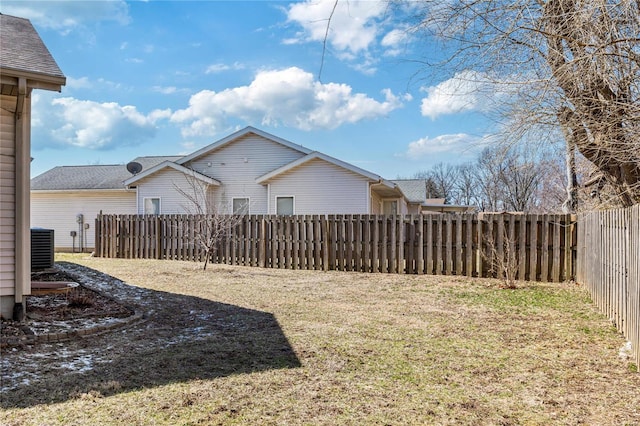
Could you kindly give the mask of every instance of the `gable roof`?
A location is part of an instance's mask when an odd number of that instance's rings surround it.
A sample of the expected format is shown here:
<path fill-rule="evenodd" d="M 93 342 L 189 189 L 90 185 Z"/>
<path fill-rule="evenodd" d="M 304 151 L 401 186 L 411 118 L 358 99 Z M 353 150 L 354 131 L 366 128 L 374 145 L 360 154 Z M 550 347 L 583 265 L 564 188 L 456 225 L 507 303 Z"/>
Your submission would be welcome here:
<path fill-rule="evenodd" d="M 193 153 L 181 158 L 181 159 L 175 162 L 182 165 L 201 156 L 212 152 L 240 138 L 252 133 L 274 142 L 305 154 L 310 154 L 312 150 L 286 140 L 250 126 L 244 128 L 198 150 Z"/>
<path fill-rule="evenodd" d="M 320 159 L 329 163 L 348 170 L 354 173 L 362 176 L 372 181 L 379 182 L 388 182 L 388 186 L 392 187 L 395 186 L 392 182 L 384 180 L 383 178 L 378 175 L 357 167 L 350 164 L 316 151 L 313 151 L 307 155 L 291 162 L 260 177 L 256 178 L 256 183 L 260 184 L 265 183 L 278 176 L 315 159 Z"/>
<path fill-rule="evenodd" d="M 413 203 L 424 203 L 426 199 L 426 183 L 424 179 L 404 179 L 400 180 L 393 180 L 394 183 L 398 185 L 398 186 L 405 195 L 408 202 Z"/>
<path fill-rule="evenodd" d="M 71 166 L 58 166 L 31 179 L 31 190 L 36 191 L 93 190 L 125 190 L 123 182 L 132 176 L 123 163 L 119 165 L 93 165 Z M 140 163 L 143 167 L 143 171 L 165 161 L 174 161 L 181 156 L 150 156 L 148 157 L 138 157 L 132 161 Z"/>
<path fill-rule="evenodd" d="M 157 165 L 130 177 L 123 182 L 128 187 L 139 180 L 144 178 L 166 168 L 171 168 L 186 175 L 190 175 L 197 179 L 209 184 L 219 186 L 222 184 L 215 179 L 171 161 L 165 161 Z"/>
<path fill-rule="evenodd" d="M 29 20 L 13 16 L 0 14 L 0 74 L 2 83 L 15 85 L 19 77 L 27 77 L 27 86 L 60 91 L 62 85 L 66 85 L 66 79 L 56 62 Z"/>

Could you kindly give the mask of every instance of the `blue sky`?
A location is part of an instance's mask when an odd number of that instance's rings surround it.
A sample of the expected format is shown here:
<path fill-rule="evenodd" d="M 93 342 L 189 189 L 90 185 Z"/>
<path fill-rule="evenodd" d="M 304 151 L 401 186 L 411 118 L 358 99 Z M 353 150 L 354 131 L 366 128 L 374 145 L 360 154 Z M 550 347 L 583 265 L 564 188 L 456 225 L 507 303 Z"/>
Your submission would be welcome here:
<path fill-rule="evenodd" d="M 491 130 L 491 123 L 483 118 L 483 100 L 477 86 L 462 74 L 425 79 L 415 77 L 421 66 L 414 61 L 438 52 L 432 43 L 406 31 L 402 21 L 391 14 L 384 3 L 375 1 L 340 1 L 334 13 L 323 60 L 323 39 L 333 0 L 295 2 L 247 1 L 39 1 L 1 1 L 0 13 L 29 18 L 68 79 L 61 93 L 34 91 L 32 103 L 32 177 L 58 165 L 101 164 L 125 164 L 137 156 L 187 154 L 250 124 L 255 127 L 389 178 L 409 177 L 440 162 L 458 163 L 474 159 L 481 141 Z"/>

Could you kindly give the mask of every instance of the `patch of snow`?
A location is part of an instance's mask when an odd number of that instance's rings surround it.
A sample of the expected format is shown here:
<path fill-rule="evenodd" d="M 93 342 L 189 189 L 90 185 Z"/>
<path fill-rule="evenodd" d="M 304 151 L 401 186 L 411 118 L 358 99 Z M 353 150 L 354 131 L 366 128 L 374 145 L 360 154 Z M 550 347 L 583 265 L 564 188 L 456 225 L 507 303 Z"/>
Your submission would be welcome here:
<path fill-rule="evenodd" d="M 93 367 L 93 359 L 91 355 L 83 355 L 68 362 L 64 362 L 60 364 L 60 368 L 82 373 L 83 372 L 90 371 Z"/>
<path fill-rule="evenodd" d="M 628 341 L 620 348 L 619 353 L 619 358 L 623 360 L 626 360 L 631 358 L 632 354 L 632 341 Z"/>

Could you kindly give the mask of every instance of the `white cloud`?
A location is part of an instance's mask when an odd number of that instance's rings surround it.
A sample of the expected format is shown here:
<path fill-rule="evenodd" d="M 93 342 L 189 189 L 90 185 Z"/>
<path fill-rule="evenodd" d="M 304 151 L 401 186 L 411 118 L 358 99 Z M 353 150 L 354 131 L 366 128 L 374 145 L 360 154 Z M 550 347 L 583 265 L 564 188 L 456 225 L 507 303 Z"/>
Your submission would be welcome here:
<path fill-rule="evenodd" d="M 285 125 L 304 130 L 335 128 L 343 124 L 381 117 L 402 106 L 404 98 L 395 95 L 389 90 L 383 90 L 384 100 L 379 101 L 361 93 L 353 93 L 349 85 L 334 83 L 321 83 L 315 80 L 312 74 L 296 67 L 286 69 L 259 72 L 249 85 L 224 90 L 220 92 L 204 90 L 192 96 L 186 109 L 178 110 L 172 115 L 171 120 L 184 125 L 182 132 L 184 136 L 212 135 L 227 126 L 227 118 L 236 118 L 246 122 L 272 126 Z"/>
<path fill-rule="evenodd" d="M 468 153 L 479 145 L 483 139 L 463 133 L 451 134 L 440 135 L 434 138 L 425 137 L 412 142 L 408 146 L 407 153 L 400 155 L 412 159 L 422 159 L 430 156 L 447 153 L 459 155 Z"/>
<path fill-rule="evenodd" d="M 422 115 L 434 119 L 441 115 L 458 113 L 476 110 L 485 110 L 489 105 L 491 99 L 499 94 L 496 85 L 492 84 L 487 77 L 479 73 L 472 71 L 464 71 L 456 74 L 453 78 L 442 82 L 437 85 L 421 89 L 427 93 L 426 97 L 422 99 L 421 108 Z"/>
<path fill-rule="evenodd" d="M 72 89 L 88 89 L 92 87 L 92 83 L 89 81 L 88 77 L 72 78 L 74 77 L 67 77 L 66 83 L 66 87 Z"/>
<path fill-rule="evenodd" d="M 395 47 L 408 39 L 408 34 L 406 31 L 399 29 L 393 29 L 384 36 L 381 42 L 383 46 Z"/>
<path fill-rule="evenodd" d="M 308 0 L 303 2 L 290 5 L 288 12 L 288 20 L 300 24 L 306 32 L 298 38 L 314 41 L 323 41 L 327 31 L 328 19 L 331 18 L 328 40 L 333 47 L 339 50 L 345 50 L 355 53 L 365 50 L 375 41 L 377 26 L 374 19 L 384 13 L 385 7 L 384 3 L 379 1 L 339 1 L 336 6 L 335 0 Z"/>
<path fill-rule="evenodd" d="M 357 0 L 351 1 L 319 0 L 308 0 L 290 4 L 286 10 L 288 21 L 302 28 L 299 32 L 282 42 L 286 44 L 307 43 L 305 42 L 327 43 L 328 51 L 342 61 L 357 63 L 353 68 L 367 74 L 373 74 L 376 70 L 375 65 L 381 56 L 396 56 L 401 53 L 400 45 L 407 42 L 409 33 L 405 31 L 402 23 L 391 19 L 390 8 L 388 1 Z"/>
<path fill-rule="evenodd" d="M 182 88 L 178 88 L 174 86 L 153 86 L 152 89 L 155 92 L 167 95 L 179 93 L 188 93 L 189 89 Z"/>
<path fill-rule="evenodd" d="M 0 3 L 0 11 L 5 14 L 23 17 L 29 19 L 36 27 L 49 28 L 64 33 L 68 33 L 75 29 L 84 27 L 88 22 L 107 21 L 115 21 L 124 25 L 130 22 L 128 6 L 124 0 L 105 1 L 101 0 L 86 0 L 82 1 L 23 1 L 19 2 L 9 1 Z"/>
<path fill-rule="evenodd" d="M 91 91 L 95 92 L 106 91 L 124 90 L 122 85 L 119 83 L 104 79 L 104 78 L 91 79 L 87 76 L 79 77 L 68 76 L 64 91 L 73 93 L 81 91 L 85 93 Z"/>
<path fill-rule="evenodd" d="M 114 102 L 100 103 L 92 101 L 80 100 L 69 97 L 55 98 L 49 103 L 37 102 L 36 117 L 42 115 L 40 109 L 47 109 L 47 127 L 51 129 L 51 137 L 60 144 L 95 149 L 109 149 L 125 145 L 134 145 L 154 136 L 156 129 L 156 120 L 170 116 L 170 111 L 154 111 L 148 115 L 141 114 L 134 106 L 122 106 Z"/>
<path fill-rule="evenodd" d="M 244 65 L 237 62 L 230 65 L 221 63 L 209 65 L 204 73 L 209 74 L 214 74 L 223 72 L 231 70 L 241 70 L 245 68 Z"/>

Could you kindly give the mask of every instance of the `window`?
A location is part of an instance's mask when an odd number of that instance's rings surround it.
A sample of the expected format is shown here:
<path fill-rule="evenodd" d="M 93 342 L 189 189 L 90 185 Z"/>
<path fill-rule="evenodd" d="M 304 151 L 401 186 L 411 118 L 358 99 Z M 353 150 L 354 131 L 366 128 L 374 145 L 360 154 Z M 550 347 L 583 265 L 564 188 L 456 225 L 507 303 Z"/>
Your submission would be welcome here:
<path fill-rule="evenodd" d="M 144 198 L 144 214 L 149 215 L 159 215 L 160 213 L 160 198 Z"/>
<path fill-rule="evenodd" d="M 233 214 L 236 215 L 242 215 L 249 214 L 249 198 L 233 198 L 232 202 L 233 206 Z"/>
<path fill-rule="evenodd" d="M 389 201 L 384 201 L 383 204 L 383 214 L 386 215 L 393 215 L 398 214 L 398 204 L 397 200 L 391 200 Z"/>
<path fill-rule="evenodd" d="M 276 214 L 281 215 L 294 215 L 294 197 L 276 197 Z"/>

